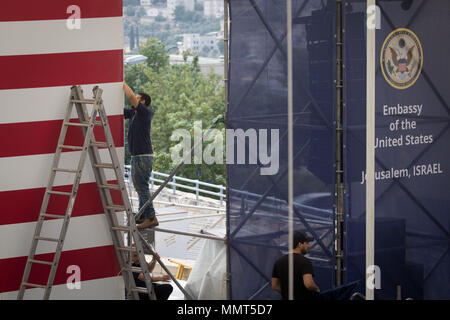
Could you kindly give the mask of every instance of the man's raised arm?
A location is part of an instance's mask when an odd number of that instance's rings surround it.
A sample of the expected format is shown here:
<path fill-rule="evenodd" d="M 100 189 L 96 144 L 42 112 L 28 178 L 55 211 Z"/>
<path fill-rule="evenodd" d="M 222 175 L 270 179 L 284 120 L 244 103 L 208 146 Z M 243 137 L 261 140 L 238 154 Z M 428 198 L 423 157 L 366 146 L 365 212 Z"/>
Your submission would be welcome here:
<path fill-rule="evenodd" d="M 133 91 L 126 83 L 127 82 L 123 82 L 123 85 L 125 94 L 130 102 L 134 109 L 136 109 L 139 103 L 139 102 L 136 96 Z"/>

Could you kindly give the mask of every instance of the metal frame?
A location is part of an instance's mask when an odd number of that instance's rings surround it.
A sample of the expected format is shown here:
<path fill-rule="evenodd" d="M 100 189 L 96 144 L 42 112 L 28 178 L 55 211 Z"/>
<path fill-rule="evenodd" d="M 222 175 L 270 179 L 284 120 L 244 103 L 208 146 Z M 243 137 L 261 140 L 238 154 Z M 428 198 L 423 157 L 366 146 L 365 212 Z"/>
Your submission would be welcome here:
<path fill-rule="evenodd" d="M 450 234 L 446 229 L 421 202 L 408 189 L 399 179 L 394 178 L 389 184 L 374 200 L 375 205 L 395 186 L 399 187 L 420 209 L 419 211 L 433 223 L 442 233 L 442 237 L 433 234 L 420 234 L 421 238 L 436 239 L 446 244 L 450 239 Z M 450 107 L 439 92 L 427 73 L 424 66 L 422 70 L 422 75 L 430 88 L 449 116 L 450 114 Z M 347 126 L 347 135 L 351 136 L 362 145 L 366 143 L 357 136 L 355 132 L 366 129 L 362 126 Z M 431 2 L 425 0 L 420 2 L 419 6 L 416 8 L 409 21 L 404 27 L 409 28 L 418 15 L 425 6 Z M 433 146 L 433 144 L 428 145 L 404 167 L 409 169 L 417 163 L 423 155 L 425 155 Z M 433 271 L 442 261 L 446 254 L 450 255 L 450 249 L 443 250 L 443 252 L 424 277 L 424 282 L 431 275 Z M 397 28 L 383 6 L 379 6 L 382 16 L 393 31 Z M 434 136 L 434 142 L 439 141 L 442 137 L 450 128 L 450 123 Z M 387 167 L 381 159 L 374 154 L 375 163 L 382 169 L 386 171 Z M 449 122 L 439 118 L 432 117 L 421 123 L 436 122 L 448 123 Z M 375 76 L 379 77 L 381 69 L 379 64 L 375 64 L 376 67 Z M 362 218 L 366 215 L 367 210 L 362 212 L 359 216 L 355 216 L 356 220 Z M 354 2 L 365 2 L 365 0 L 345 0 L 349 3 Z M 406 235 L 412 236 L 415 233 L 406 230 Z M 401 0 L 392 0 L 395 1 L 403 1 Z M 372 298 L 369 295 L 368 299 Z"/>
<path fill-rule="evenodd" d="M 366 66 L 366 171 L 367 175 L 366 182 L 366 274 L 365 272 L 366 285 L 372 274 L 368 274 L 369 267 L 374 265 L 375 257 L 374 249 L 375 239 L 375 208 L 374 204 L 375 190 L 375 149 L 374 145 L 375 141 L 375 61 L 376 54 L 375 51 L 376 47 L 375 40 L 375 29 L 367 28 L 366 51 L 367 55 Z M 374 287 L 366 286 L 366 300 L 374 300 Z M 367 0 L 367 13 L 371 7 L 375 6 L 375 0 Z"/>
<path fill-rule="evenodd" d="M 138 293 L 146 293 L 153 301 L 156 297 L 150 274 L 138 233 L 123 177 L 123 173 L 119 161 L 103 104 L 102 95 L 102 90 L 97 86 L 93 88 L 94 99 L 84 99 L 82 90 L 80 86 L 72 86 L 65 117 L 60 134 L 57 147 L 50 172 L 50 176 L 41 208 L 25 270 L 17 299 L 23 299 L 26 288 L 31 287 L 44 288 L 44 300 L 49 299 L 64 243 L 82 174 L 85 162 L 88 155 L 92 166 L 101 200 L 109 227 L 115 251 L 122 273 L 128 298 L 139 299 Z M 31 270 L 32 264 L 43 264 L 51 266 L 50 272 L 46 285 L 32 284 L 28 281 Z M 69 196 L 68 204 L 64 215 L 47 214 L 47 208 L 50 196 L 54 194 Z M 46 217 L 64 219 L 58 239 L 50 238 L 41 236 L 42 227 Z M 59 161 L 63 149 L 81 150 L 81 154 L 76 169 L 59 168 Z M 38 241 L 58 242 L 54 254 L 53 261 L 42 261 L 35 258 Z M 57 172 L 74 174 L 74 179 L 71 193 L 53 191 L 55 177 Z M 81 127 L 84 138 L 83 146 L 65 146 L 64 142 L 69 126 L 76 126 Z M 139 268 L 132 268 L 132 237 L 134 241 L 140 264 Z M 138 287 L 132 274 L 136 269 L 144 275 L 145 287 Z M 125 211 L 129 223 L 127 227 L 120 225 L 117 220 L 116 211 Z M 99 152 L 98 147 L 104 147 L 108 149 L 111 163 L 103 163 Z M 98 142 L 95 137 L 94 128 L 97 125 L 101 126 L 106 140 L 105 142 Z M 120 191 L 123 205 L 114 204 L 110 193 L 112 189 Z M 109 184 L 104 171 L 107 169 L 113 170 L 118 184 Z M 69 122 L 74 104 L 80 122 Z M 93 104 L 92 110 L 89 116 L 86 104 Z M 127 246 L 124 243 L 124 236 L 123 232 L 128 234 Z"/>
<path fill-rule="evenodd" d="M 238 123 L 239 119 L 232 119 L 232 111 L 240 106 L 256 83 L 256 82 L 276 52 L 280 51 L 285 59 L 288 54 L 283 48 L 281 44 L 289 34 L 285 32 L 278 38 L 258 7 L 254 0 L 249 0 L 257 15 L 267 30 L 273 40 L 275 45 L 266 58 L 245 91 L 237 99 L 233 105 L 233 109 L 229 110 L 228 119 Z M 268 195 L 277 188 L 277 182 L 281 180 L 289 171 L 288 169 L 278 175 L 276 181 L 269 177 L 272 183 L 270 187 L 263 193 L 252 208 L 243 217 L 239 224 L 231 232 L 228 228 L 228 236 L 229 246 L 235 248 L 232 242 L 240 242 L 240 239 L 235 239 L 238 232 L 246 223 L 260 206 L 269 198 Z M 309 224 L 297 207 L 293 206 L 292 211 L 298 221 L 301 221 L 306 228 L 313 236 L 316 240 L 316 245 L 320 246 L 323 251 L 329 257 L 333 257 L 328 248 L 322 241 L 323 235 L 319 236 Z M 312 107 L 322 120 L 324 124 L 322 128 L 332 129 L 333 125 L 325 117 L 314 98 L 303 83 L 301 85 L 304 92 L 306 92 L 311 101 L 304 108 Z M 305 8 L 310 0 L 305 0 L 295 14 L 292 20 L 293 23 L 304 23 L 303 18 L 297 18 Z M 229 190 L 227 193 L 228 201 L 236 196 L 239 191 Z M 297 158 L 302 152 L 308 146 L 309 142 L 306 143 L 297 154 L 292 156 L 293 160 Z M 258 169 L 257 167 L 243 185 L 243 189 Z M 242 196 L 242 202 L 241 213 L 244 207 L 247 203 L 245 198 Z M 287 199 L 281 199 L 285 203 L 292 203 Z M 334 231 L 334 225 L 328 232 Z M 258 268 L 252 264 L 249 264 L 254 268 Z M 245 119 L 246 123 L 251 120 Z M 286 135 L 289 130 L 282 135 Z M 261 290 L 267 285 L 266 283 Z M 292 125 L 296 125 L 293 121 Z M 227 128 L 230 127 L 228 123 Z M 261 271 L 255 270 L 259 273 Z M 228 210 L 229 218 L 230 214 Z"/>

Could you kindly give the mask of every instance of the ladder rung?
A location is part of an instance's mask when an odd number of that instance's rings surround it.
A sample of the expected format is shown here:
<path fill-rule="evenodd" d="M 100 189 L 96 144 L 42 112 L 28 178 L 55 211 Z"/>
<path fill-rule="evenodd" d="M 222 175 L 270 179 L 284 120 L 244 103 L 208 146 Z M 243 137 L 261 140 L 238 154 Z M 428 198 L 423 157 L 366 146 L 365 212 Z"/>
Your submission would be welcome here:
<path fill-rule="evenodd" d="M 53 242 L 60 242 L 60 240 L 58 239 L 43 237 L 35 237 L 36 240 L 39 240 Z"/>
<path fill-rule="evenodd" d="M 127 232 L 131 231 L 131 228 L 129 227 L 124 226 L 121 226 L 117 227 L 112 227 L 112 230 L 118 231 L 122 231 Z"/>
<path fill-rule="evenodd" d="M 100 185 L 101 188 L 110 189 L 115 189 L 120 190 L 120 185 L 116 184 L 103 184 L 105 185 Z"/>
<path fill-rule="evenodd" d="M 78 150 L 83 150 L 83 147 L 79 146 L 75 146 L 63 145 L 59 145 L 59 148 L 67 149 Z"/>
<path fill-rule="evenodd" d="M 72 99 L 71 102 L 76 103 L 92 104 L 95 104 L 95 100 L 93 99 L 85 99 L 81 100 L 77 99 Z"/>
<path fill-rule="evenodd" d="M 70 196 L 73 194 L 71 193 L 65 192 L 53 191 L 51 190 L 46 192 L 50 194 L 61 195 Z"/>
<path fill-rule="evenodd" d="M 94 164 L 95 167 L 100 168 L 107 168 L 114 169 L 114 164 L 110 163 L 97 163 L 99 164 Z"/>
<path fill-rule="evenodd" d="M 101 123 L 103 122 L 99 121 L 96 120 L 92 123 L 97 126 L 101 126 L 103 124 Z M 85 124 L 89 125 L 89 122 L 82 122 Z"/>
<path fill-rule="evenodd" d="M 107 148 L 109 146 L 107 142 L 94 142 L 89 145 L 99 147 L 103 147 Z"/>
<path fill-rule="evenodd" d="M 52 169 L 52 170 L 60 172 L 76 173 L 78 172 L 78 170 L 72 169 L 54 168 Z"/>
<path fill-rule="evenodd" d="M 89 126 L 89 123 L 85 122 L 81 123 L 75 122 L 65 122 L 64 125 L 73 126 L 78 126 L 85 127 Z"/>
<path fill-rule="evenodd" d="M 66 216 L 52 214 L 44 213 L 43 212 L 42 216 L 52 218 L 57 218 L 64 219 L 65 217 Z"/>
<path fill-rule="evenodd" d="M 137 292 L 142 293 L 147 293 L 148 295 L 148 289 L 143 287 L 135 287 L 137 288 L 134 288 L 131 290 Z"/>
<path fill-rule="evenodd" d="M 53 265 L 53 262 L 45 261 L 30 259 L 29 262 L 38 264 Z"/>
<path fill-rule="evenodd" d="M 133 272 L 137 273 L 138 271 L 139 273 L 143 272 L 142 268 L 138 267 L 132 267 L 128 268 L 124 268 L 124 270 Z"/>
<path fill-rule="evenodd" d="M 123 251 L 128 251 L 129 252 L 133 250 L 129 247 L 118 247 L 118 250 Z M 127 270 L 130 268 L 125 269 Z"/>
<path fill-rule="evenodd" d="M 22 283 L 22 286 L 27 286 L 32 287 L 45 289 L 47 287 L 44 285 L 42 285 L 29 283 L 24 282 L 26 283 Z"/>
<path fill-rule="evenodd" d="M 107 204 L 106 209 L 115 210 L 124 211 L 127 209 L 123 206 L 117 205 L 108 205 Z"/>

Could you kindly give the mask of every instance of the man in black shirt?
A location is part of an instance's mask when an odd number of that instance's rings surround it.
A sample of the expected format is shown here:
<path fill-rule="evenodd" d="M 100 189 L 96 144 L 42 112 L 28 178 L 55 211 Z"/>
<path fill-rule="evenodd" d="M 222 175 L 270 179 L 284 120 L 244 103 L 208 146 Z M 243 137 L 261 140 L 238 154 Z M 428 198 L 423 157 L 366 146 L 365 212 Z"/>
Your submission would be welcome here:
<path fill-rule="evenodd" d="M 139 202 L 139 210 L 148 201 L 151 195 L 149 188 L 149 179 L 151 174 L 154 157 L 150 135 L 152 115 L 151 111 L 149 107 L 151 103 L 151 97 L 144 93 L 139 93 L 135 95 L 131 88 L 125 82 L 123 83 L 125 93 L 133 108 L 124 108 L 124 115 L 125 119 L 130 119 L 128 131 L 128 146 L 131 157 L 131 173 L 133 184 L 138 194 Z M 158 221 L 155 215 L 155 210 L 152 203 L 144 210 L 142 216 L 143 220 L 137 227 L 141 229 L 158 226 Z"/>
<path fill-rule="evenodd" d="M 154 289 L 157 300 L 167 300 L 172 292 L 173 288 L 171 284 L 167 283 L 154 283 L 161 281 L 170 281 L 170 275 L 156 276 L 151 275 L 151 279 Z M 146 288 L 146 286 L 143 273 L 133 272 L 133 276 L 137 287 L 141 287 Z M 155 255 L 152 259 L 148 264 L 148 268 L 149 272 L 152 272 L 155 266 L 156 262 L 156 257 L 160 260 L 160 256 L 155 251 Z M 136 251 L 134 249 L 132 256 L 133 263 L 132 264 L 133 267 L 140 267 L 139 257 Z M 143 293 L 139 293 L 139 300 L 148 300 L 149 298 L 148 294 Z"/>
<path fill-rule="evenodd" d="M 293 252 L 294 268 L 293 286 L 294 292 L 294 300 L 313 300 L 316 293 L 320 292 L 319 288 L 313 280 L 314 273 L 312 264 L 310 260 L 303 256 L 308 253 L 309 246 L 309 242 L 314 239 L 299 231 L 295 231 L 293 236 L 294 240 L 292 254 Z M 281 293 L 283 300 L 289 300 L 289 253 L 276 261 L 273 268 L 272 279 L 272 289 Z"/>

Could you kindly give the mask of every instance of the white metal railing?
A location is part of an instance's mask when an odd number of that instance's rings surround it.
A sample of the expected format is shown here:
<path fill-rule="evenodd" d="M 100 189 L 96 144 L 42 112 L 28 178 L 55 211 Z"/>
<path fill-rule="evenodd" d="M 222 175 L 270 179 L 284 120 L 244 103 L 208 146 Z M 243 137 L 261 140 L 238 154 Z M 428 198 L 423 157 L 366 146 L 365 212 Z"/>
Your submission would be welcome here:
<path fill-rule="evenodd" d="M 199 200 L 199 196 L 202 194 L 219 197 L 220 201 L 220 206 L 223 206 L 223 201 L 227 198 L 225 193 L 226 187 L 222 185 L 211 184 L 197 180 L 189 179 L 177 176 L 174 176 L 168 184 L 172 186 L 173 194 L 176 194 L 177 188 L 186 190 L 195 191 L 196 199 Z M 155 183 L 160 183 L 164 182 L 165 178 L 169 177 L 169 174 L 167 174 L 155 171 L 152 171 L 150 179 L 151 188 L 154 188 Z M 131 179 L 131 165 L 125 165 L 124 172 L 126 178 Z M 212 189 L 216 189 L 219 191 L 215 192 L 210 190 L 203 189 L 200 187 L 207 187 Z M 195 186 L 187 185 L 182 182 L 188 183 L 196 185 Z M 162 177 L 161 179 L 158 177 Z"/>

